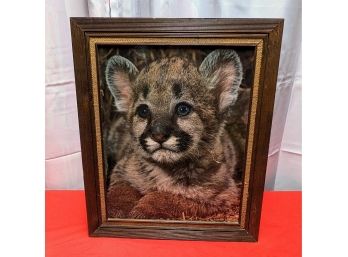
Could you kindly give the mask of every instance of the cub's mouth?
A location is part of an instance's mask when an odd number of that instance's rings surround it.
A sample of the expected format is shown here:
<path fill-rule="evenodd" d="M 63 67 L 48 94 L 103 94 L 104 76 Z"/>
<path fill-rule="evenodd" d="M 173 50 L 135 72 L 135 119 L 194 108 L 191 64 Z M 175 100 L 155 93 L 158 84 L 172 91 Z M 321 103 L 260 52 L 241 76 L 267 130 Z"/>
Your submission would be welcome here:
<path fill-rule="evenodd" d="M 191 143 L 191 137 L 184 132 L 181 136 L 171 136 L 165 140 L 161 139 L 156 141 L 156 138 L 150 137 L 152 136 L 147 136 L 143 135 L 140 139 L 140 143 L 144 151 L 154 160 L 160 162 L 173 162 L 179 160 L 183 155 L 186 150 L 190 147 Z"/>
<path fill-rule="evenodd" d="M 162 146 L 160 147 L 150 153 L 152 154 L 158 151 L 165 151 L 178 152 L 177 150 L 173 150 Z"/>

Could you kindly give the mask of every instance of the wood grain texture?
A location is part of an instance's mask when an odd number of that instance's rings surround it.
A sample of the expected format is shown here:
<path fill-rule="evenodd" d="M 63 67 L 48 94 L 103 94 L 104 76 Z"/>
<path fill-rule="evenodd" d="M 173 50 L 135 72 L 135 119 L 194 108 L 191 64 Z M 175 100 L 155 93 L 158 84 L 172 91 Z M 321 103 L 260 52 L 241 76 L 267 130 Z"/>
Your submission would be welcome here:
<path fill-rule="evenodd" d="M 126 18 L 71 18 L 71 27 L 76 87 L 79 118 L 80 135 L 85 187 L 89 235 L 94 236 L 106 236 L 148 238 L 201 240 L 230 241 L 257 241 L 258 235 L 269 142 L 280 51 L 283 23 L 283 19 L 164 19 Z M 100 191 L 99 180 L 97 164 L 96 135 L 94 124 L 93 101 L 93 94 L 91 84 L 90 63 L 88 45 L 89 37 L 132 37 L 181 38 L 185 37 L 198 38 L 240 38 L 263 39 L 263 53 L 256 121 L 254 143 L 252 147 L 253 154 L 249 184 L 248 204 L 245 228 L 241 228 L 239 225 L 215 222 L 208 223 L 200 222 L 181 222 L 126 220 L 102 220 L 100 208 Z"/>
<path fill-rule="evenodd" d="M 91 93 L 88 89 L 88 76 L 87 56 L 85 44 L 85 35 L 80 29 L 77 23 L 71 22 L 72 43 L 74 64 L 76 89 L 80 134 L 81 147 L 84 176 L 84 183 L 85 187 L 86 201 L 88 224 L 89 233 L 91 234 L 99 227 L 100 221 L 98 213 L 98 196 L 96 190 L 96 179 L 95 175 L 96 164 L 94 142 L 92 137 L 93 131 L 92 120 L 93 120 L 91 108 Z"/>

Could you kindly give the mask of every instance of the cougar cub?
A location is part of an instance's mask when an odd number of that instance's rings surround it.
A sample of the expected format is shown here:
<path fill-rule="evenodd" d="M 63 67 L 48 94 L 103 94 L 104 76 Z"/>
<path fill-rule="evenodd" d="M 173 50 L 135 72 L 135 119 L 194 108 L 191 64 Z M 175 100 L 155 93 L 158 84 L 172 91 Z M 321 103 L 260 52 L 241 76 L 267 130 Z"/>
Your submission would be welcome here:
<path fill-rule="evenodd" d="M 123 156 L 112 170 L 107 193 L 107 208 L 109 217 L 156 219 L 197 219 L 217 215 L 224 215 L 240 204 L 240 189 L 233 177 L 236 160 L 236 151 L 225 129 L 226 115 L 236 101 L 242 77 L 242 65 L 237 53 L 232 50 L 220 49 L 211 52 L 198 67 L 189 60 L 182 57 L 171 57 L 160 59 L 151 63 L 139 71 L 131 61 L 116 54 L 108 60 L 105 73 L 107 85 L 114 98 L 118 111 L 125 113 L 124 127 L 129 133 L 122 141 Z"/>

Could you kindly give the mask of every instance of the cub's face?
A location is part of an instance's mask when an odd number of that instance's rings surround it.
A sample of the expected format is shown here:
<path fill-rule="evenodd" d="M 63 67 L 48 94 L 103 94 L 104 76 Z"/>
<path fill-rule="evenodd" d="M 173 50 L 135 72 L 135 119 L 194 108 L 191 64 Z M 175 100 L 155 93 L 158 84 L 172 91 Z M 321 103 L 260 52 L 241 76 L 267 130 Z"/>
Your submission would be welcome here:
<path fill-rule="evenodd" d="M 198 147 L 205 130 L 207 116 L 214 120 L 216 114 L 214 108 L 212 108 L 213 100 L 209 95 L 207 90 L 203 85 L 202 77 L 196 68 L 186 60 L 179 58 L 166 58 L 153 63 L 141 71 L 134 83 L 134 89 L 132 103 L 128 111 L 134 136 L 138 141 L 140 146 L 143 151 L 145 156 L 159 162 L 174 162 L 184 158 L 192 157 L 199 152 Z"/>
<path fill-rule="evenodd" d="M 235 101 L 242 76 L 241 65 L 237 54 L 231 50 L 216 50 L 206 57 L 199 68 L 195 66 L 188 60 L 178 57 L 166 58 L 155 61 L 139 72 L 135 66 L 128 60 L 120 56 L 115 56 L 109 59 L 106 70 L 106 79 L 110 90 L 114 97 L 118 110 L 127 113 L 128 118 L 136 146 L 145 158 L 161 163 L 173 164 L 179 161 L 190 159 L 197 160 L 200 156 L 201 151 L 208 148 L 218 136 L 224 121 L 221 117 Z"/>

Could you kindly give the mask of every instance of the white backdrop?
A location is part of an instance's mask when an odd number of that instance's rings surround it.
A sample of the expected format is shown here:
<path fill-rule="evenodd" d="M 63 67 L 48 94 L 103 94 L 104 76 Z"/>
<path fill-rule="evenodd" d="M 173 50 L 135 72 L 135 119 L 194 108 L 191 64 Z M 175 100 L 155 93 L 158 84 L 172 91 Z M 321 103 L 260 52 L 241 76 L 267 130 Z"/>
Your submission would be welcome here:
<path fill-rule="evenodd" d="M 69 17 L 85 16 L 100 17 L 211 17 L 238 18 L 284 18 L 285 20 L 282 49 L 279 70 L 269 153 L 266 181 L 266 190 L 301 190 L 301 159 L 302 155 L 301 142 L 301 97 L 302 93 L 301 46 L 301 0 L 246 0 L 242 1 L 234 0 L 194 0 L 190 1 L 180 0 L 80 0 L 63 1 L 46 0 L 46 161 L 46 189 L 83 189 L 82 170 L 77 113 L 70 34 Z"/>

